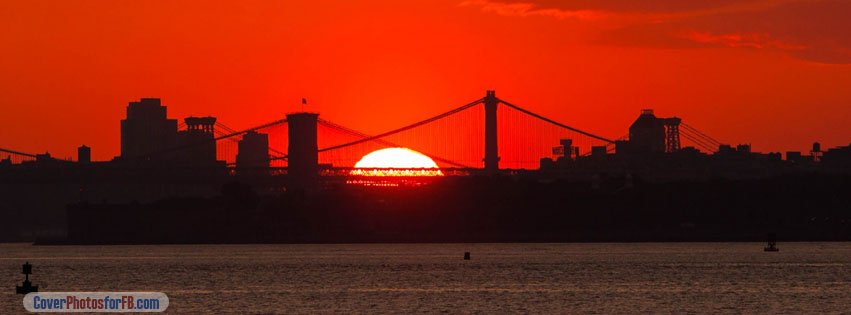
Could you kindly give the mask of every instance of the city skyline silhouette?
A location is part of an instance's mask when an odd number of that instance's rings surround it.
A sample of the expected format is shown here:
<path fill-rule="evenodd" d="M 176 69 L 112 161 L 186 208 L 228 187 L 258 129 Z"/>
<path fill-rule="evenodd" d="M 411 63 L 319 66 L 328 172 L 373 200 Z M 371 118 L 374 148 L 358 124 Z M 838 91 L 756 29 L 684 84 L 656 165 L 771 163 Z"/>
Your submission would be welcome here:
<path fill-rule="evenodd" d="M 851 0 L 357 0 L 168 0 L 0 1 L 0 257 L 1 313 L 85 311 L 148 311 L 181 314 L 258 314 L 439 313 L 530 314 L 733 313 L 799 314 L 842 313 L 851 305 L 851 128 Z"/>
<path fill-rule="evenodd" d="M 652 108 L 660 113 L 685 117 L 708 134 L 731 143 L 750 143 L 755 151 L 772 152 L 803 150 L 816 140 L 827 147 L 848 145 L 846 121 L 851 100 L 847 36 L 840 31 L 847 22 L 842 13 L 848 4 L 840 2 L 788 3 L 781 1 L 683 4 L 668 0 L 632 5 L 617 1 L 563 4 L 529 2 L 527 7 L 507 6 L 505 2 L 471 1 L 440 1 L 427 4 L 376 2 L 327 6 L 301 3 L 255 2 L 251 4 L 184 2 L 177 4 L 120 5 L 97 1 L 85 11 L 68 4 L 45 5 L 7 2 L 4 12 L 14 12 L 15 18 L 3 19 L 4 27 L 15 31 L 0 35 L 8 43 L 1 62 L 5 72 L 0 102 L 8 112 L 0 119 L 0 130 L 7 147 L 30 153 L 50 152 L 57 157 L 72 157 L 81 143 L 94 148 L 92 160 L 105 161 L 119 154 L 118 120 L 127 101 L 148 97 L 161 98 L 176 118 L 214 116 L 237 130 L 301 109 L 301 98 L 311 99 L 305 110 L 320 112 L 324 118 L 371 135 L 453 108 L 460 101 L 476 98 L 489 88 L 547 117 L 592 129 L 601 134 L 618 138 L 639 109 Z M 750 20 L 777 21 L 773 24 L 754 23 Z M 795 11 L 797 21 L 784 18 Z M 570 12 L 591 12 L 587 15 L 575 15 Z"/>

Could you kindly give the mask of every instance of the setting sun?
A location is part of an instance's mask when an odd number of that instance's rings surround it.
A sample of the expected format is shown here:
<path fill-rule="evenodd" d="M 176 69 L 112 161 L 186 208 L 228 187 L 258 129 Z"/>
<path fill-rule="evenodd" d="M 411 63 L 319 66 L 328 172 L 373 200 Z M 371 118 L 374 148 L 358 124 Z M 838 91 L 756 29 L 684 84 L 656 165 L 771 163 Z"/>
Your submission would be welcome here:
<path fill-rule="evenodd" d="M 418 152 L 405 148 L 387 148 L 371 152 L 363 157 L 355 165 L 355 169 L 351 171 L 351 175 L 380 176 L 443 176 L 436 163 L 429 157 Z"/>

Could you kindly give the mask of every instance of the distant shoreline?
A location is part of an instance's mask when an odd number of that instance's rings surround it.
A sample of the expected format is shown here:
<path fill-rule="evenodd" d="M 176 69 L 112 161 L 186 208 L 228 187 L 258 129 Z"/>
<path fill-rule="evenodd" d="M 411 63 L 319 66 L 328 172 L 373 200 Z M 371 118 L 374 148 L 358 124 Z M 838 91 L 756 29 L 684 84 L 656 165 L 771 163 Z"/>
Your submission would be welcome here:
<path fill-rule="evenodd" d="M 778 241 L 851 241 L 851 176 L 810 174 L 755 180 L 722 180 L 699 182 L 650 183 L 638 179 L 629 188 L 622 188 L 622 182 L 615 179 L 596 188 L 583 183 L 560 181 L 548 182 L 515 180 L 510 178 L 457 178 L 414 187 L 369 187 L 357 185 L 343 185 L 313 194 L 293 192 L 259 195 L 246 185 L 230 182 L 219 197 L 166 199 L 151 203 L 107 204 L 78 203 L 67 206 L 68 231 L 66 239 L 47 237 L 36 240 L 37 244 L 315 244 L 342 243 L 425 243 L 632 242 L 764 242 L 772 232 Z"/>

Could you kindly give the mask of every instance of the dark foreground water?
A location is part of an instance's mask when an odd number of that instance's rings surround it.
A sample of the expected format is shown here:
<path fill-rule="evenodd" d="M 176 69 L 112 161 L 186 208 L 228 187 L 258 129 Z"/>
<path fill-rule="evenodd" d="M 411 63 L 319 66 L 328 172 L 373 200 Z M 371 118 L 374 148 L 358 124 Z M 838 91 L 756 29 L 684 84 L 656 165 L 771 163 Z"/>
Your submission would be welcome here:
<path fill-rule="evenodd" d="M 42 286 L 42 291 L 160 291 L 170 296 L 169 313 L 367 313 L 458 312 L 507 313 L 634 313 L 638 312 L 753 313 L 814 313 L 851 311 L 851 243 L 780 243 L 780 253 L 766 253 L 758 243 L 640 243 L 636 244 L 375 244 L 353 245 L 177 245 L 147 246 L 36 246 L 21 244 L 0 244 L 0 314 L 24 313 L 21 295 L 14 295 L 14 285 L 22 280 L 21 265 L 26 259 L 34 264 L 34 282 Z M 462 260 L 464 250 L 473 253 L 470 261 Z"/>

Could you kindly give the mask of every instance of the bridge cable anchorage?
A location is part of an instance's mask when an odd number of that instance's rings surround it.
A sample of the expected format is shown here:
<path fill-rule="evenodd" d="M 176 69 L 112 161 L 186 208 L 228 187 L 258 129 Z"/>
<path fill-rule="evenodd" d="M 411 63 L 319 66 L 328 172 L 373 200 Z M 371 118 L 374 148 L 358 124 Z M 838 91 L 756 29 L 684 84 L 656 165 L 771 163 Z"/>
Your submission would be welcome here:
<path fill-rule="evenodd" d="M 715 152 L 715 151 L 712 147 L 712 146 L 699 139 L 687 132 L 681 132 L 681 136 L 682 136 L 689 140 L 693 143 L 700 147 L 709 152 Z"/>
<path fill-rule="evenodd" d="M 337 149 L 370 141 L 372 141 L 414 128 L 440 119 L 462 111 L 483 102 L 483 98 L 441 114 L 416 123 L 373 136 L 342 144 L 324 148 L 318 150 L 318 152 L 323 152 Z"/>
<path fill-rule="evenodd" d="M 681 123 L 682 126 L 686 128 L 700 136 L 708 141 L 712 144 L 717 145 L 721 145 L 722 143 L 709 136 L 693 127 L 684 123 Z"/>
<path fill-rule="evenodd" d="M 522 112 L 526 114 L 552 124 L 581 134 L 595 139 L 610 143 L 614 143 L 614 141 L 606 138 L 602 137 L 580 130 L 557 122 L 522 108 L 515 105 L 509 103 L 501 99 L 498 99 L 499 102 L 505 105 Z"/>
<path fill-rule="evenodd" d="M 357 136 L 363 138 L 370 138 L 371 136 L 349 128 L 334 123 L 323 119 L 318 119 L 318 123 L 327 127 L 349 134 Z M 426 152 L 419 152 L 433 159 L 443 163 L 450 164 L 457 167 L 470 168 L 469 166 L 459 163 L 440 157 L 430 154 Z M 372 141 L 387 147 L 402 147 L 395 143 L 382 139 L 376 139 Z"/>

